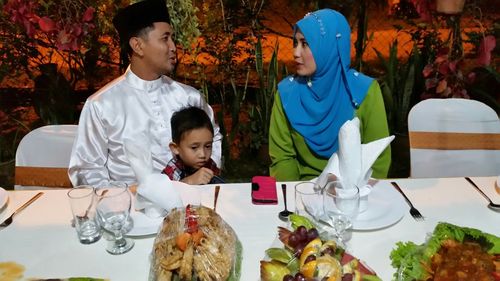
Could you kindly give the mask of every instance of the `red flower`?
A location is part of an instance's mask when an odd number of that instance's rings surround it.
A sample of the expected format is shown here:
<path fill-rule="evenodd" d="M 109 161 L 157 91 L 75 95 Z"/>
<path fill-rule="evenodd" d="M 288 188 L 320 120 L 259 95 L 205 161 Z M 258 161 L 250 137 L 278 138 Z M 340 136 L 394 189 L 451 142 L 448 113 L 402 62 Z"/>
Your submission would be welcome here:
<path fill-rule="evenodd" d="M 494 49 L 496 45 L 496 41 L 494 36 L 493 35 L 489 35 L 489 36 L 484 37 L 480 44 L 478 57 L 477 60 L 478 64 L 482 65 L 483 66 L 487 66 L 490 64 L 491 60 L 491 53 L 493 49 Z"/>
<path fill-rule="evenodd" d="M 83 22 L 89 22 L 93 20 L 93 18 L 95 10 L 93 7 L 88 7 L 84 13 L 82 18 Z"/>
<path fill-rule="evenodd" d="M 48 33 L 53 31 L 56 30 L 56 24 L 53 20 L 46 16 L 42 17 L 41 17 L 38 22 L 39 25 L 41 30 Z"/>

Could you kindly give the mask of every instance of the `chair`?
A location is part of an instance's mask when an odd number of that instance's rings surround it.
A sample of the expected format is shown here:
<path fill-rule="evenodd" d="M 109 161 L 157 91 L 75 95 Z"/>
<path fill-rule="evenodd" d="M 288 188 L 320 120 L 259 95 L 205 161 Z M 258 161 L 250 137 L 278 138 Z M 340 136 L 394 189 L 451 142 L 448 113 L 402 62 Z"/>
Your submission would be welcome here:
<path fill-rule="evenodd" d="M 410 147 L 411 177 L 419 178 L 426 177 L 452 177 L 475 176 L 500 176 L 500 119 L 493 109 L 478 101 L 465 99 L 429 99 L 420 102 L 409 111 L 408 124 Z"/>
<path fill-rule="evenodd" d="M 43 187 L 72 187 L 68 174 L 68 168 L 73 144 L 77 131 L 78 125 L 49 125 L 35 129 L 23 137 L 16 151 L 15 178 L 15 189 L 31 189 L 30 186 Z"/>

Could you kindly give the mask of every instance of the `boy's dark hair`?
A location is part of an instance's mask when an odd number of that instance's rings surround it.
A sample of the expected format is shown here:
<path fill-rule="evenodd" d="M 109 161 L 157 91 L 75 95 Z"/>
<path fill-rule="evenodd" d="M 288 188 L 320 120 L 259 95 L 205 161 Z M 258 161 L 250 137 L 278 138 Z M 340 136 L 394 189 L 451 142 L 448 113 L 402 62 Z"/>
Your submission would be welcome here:
<path fill-rule="evenodd" d="M 197 107 L 188 107 L 180 110 L 176 112 L 172 115 L 171 122 L 171 127 L 172 139 L 175 143 L 179 144 L 183 134 L 195 129 L 199 129 L 204 128 L 209 129 L 213 136 L 214 132 L 213 125 L 205 111 Z"/>

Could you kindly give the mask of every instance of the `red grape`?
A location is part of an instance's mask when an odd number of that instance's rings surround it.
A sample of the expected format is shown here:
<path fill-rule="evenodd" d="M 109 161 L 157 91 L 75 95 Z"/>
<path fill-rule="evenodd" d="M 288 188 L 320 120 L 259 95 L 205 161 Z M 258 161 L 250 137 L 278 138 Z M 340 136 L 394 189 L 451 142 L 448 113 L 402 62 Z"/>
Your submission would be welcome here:
<path fill-rule="evenodd" d="M 316 228 L 312 228 L 307 231 L 307 240 L 310 241 L 311 241 L 317 238 L 318 236 L 319 238 L 319 234 Z"/>
<path fill-rule="evenodd" d="M 295 248 L 300 242 L 298 238 L 297 234 L 293 233 L 289 236 L 288 240 L 288 244 L 290 247 Z"/>

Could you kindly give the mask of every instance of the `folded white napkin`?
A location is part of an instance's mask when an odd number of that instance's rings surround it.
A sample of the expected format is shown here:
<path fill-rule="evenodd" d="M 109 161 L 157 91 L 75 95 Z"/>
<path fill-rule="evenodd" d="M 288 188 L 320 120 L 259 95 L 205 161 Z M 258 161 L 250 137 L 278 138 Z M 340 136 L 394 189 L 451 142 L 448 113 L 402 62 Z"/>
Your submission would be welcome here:
<path fill-rule="evenodd" d="M 131 139 L 124 139 L 124 150 L 130 164 L 138 180 L 137 195 L 135 199 L 135 206 L 136 210 L 143 210 L 145 214 L 151 217 L 157 217 L 165 215 L 170 209 L 183 206 L 183 201 L 180 194 L 180 188 L 185 188 L 181 185 L 174 185 L 167 175 L 153 172 L 152 159 L 150 151 L 150 144 L 149 140 L 143 133 Z"/>
<path fill-rule="evenodd" d="M 394 138 L 394 135 L 365 144 L 361 144 L 361 138 L 359 129 L 360 121 L 356 116 L 355 118 L 344 123 L 339 132 L 339 150 L 331 156 L 326 166 L 315 182 L 322 188 L 327 184 L 329 175 L 333 174 L 340 180 L 345 187 L 354 187 L 354 185 L 361 187 L 366 186 L 371 176 L 372 171 L 371 167 L 378 157 L 391 142 Z"/>

